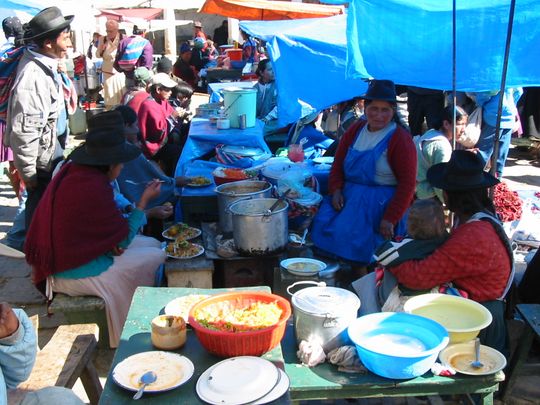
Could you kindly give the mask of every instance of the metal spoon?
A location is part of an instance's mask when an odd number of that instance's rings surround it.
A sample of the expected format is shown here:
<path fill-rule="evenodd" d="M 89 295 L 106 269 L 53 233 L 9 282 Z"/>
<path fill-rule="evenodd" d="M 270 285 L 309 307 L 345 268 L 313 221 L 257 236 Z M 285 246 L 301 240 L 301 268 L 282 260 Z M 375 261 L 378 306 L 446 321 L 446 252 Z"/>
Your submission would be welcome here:
<path fill-rule="evenodd" d="M 303 245 L 305 242 L 308 231 L 307 227 L 304 231 L 303 235 L 300 242 L 300 246 L 304 246 Z"/>
<path fill-rule="evenodd" d="M 137 182 L 127 179 L 129 180 L 125 180 L 125 182 L 134 185 L 147 185 L 152 182 L 150 181 L 141 182 Z M 163 180 L 157 180 L 157 182 L 161 183 L 165 183 L 165 181 Z"/>
<path fill-rule="evenodd" d="M 471 366 L 474 368 L 481 368 L 484 366 L 482 362 L 480 360 L 480 340 L 481 339 L 477 338 L 475 340 L 475 360 L 471 362 Z"/>
<path fill-rule="evenodd" d="M 139 382 L 142 383 L 142 384 L 139 389 L 135 394 L 133 397 L 134 400 L 137 400 L 142 397 L 144 390 L 146 386 L 156 381 L 157 379 L 157 375 L 152 371 L 148 371 L 141 376 Z"/>

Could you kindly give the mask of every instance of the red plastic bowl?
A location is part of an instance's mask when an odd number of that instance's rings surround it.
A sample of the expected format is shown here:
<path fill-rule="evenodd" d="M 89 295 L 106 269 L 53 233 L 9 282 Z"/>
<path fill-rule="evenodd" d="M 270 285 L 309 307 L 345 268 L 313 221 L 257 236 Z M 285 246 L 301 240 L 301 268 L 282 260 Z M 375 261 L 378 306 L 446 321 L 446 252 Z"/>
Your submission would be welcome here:
<path fill-rule="evenodd" d="M 189 315 L 189 323 L 193 328 L 202 346 L 211 353 L 221 357 L 229 357 L 250 355 L 253 356 L 259 356 L 275 348 L 281 341 L 284 335 L 286 326 L 286 321 L 291 315 L 291 308 L 289 302 L 284 298 L 274 294 L 262 292 L 251 291 L 247 292 L 234 292 L 215 295 L 197 303 L 191 309 Z M 282 311 L 279 321 L 274 325 L 260 330 L 243 332 L 228 332 L 213 330 L 204 326 L 195 319 L 194 315 L 201 309 L 206 307 L 224 301 L 238 302 L 240 304 L 250 301 L 258 301 L 266 303 L 276 302 Z"/>

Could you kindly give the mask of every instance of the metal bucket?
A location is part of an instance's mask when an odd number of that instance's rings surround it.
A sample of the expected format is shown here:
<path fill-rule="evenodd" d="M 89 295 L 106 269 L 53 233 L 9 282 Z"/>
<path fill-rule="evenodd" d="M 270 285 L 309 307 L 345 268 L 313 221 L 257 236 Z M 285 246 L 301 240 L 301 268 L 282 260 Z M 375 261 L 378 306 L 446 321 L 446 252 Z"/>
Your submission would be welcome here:
<path fill-rule="evenodd" d="M 215 191 L 218 197 L 219 223 L 221 231 L 226 234 L 233 232 L 233 226 L 232 215 L 228 207 L 233 203 L 239 200 L 244 200 L 258 198 L 270 198 L 272 187 L 268 182 L 255 180 L 244 180 L 223 184 L 216 187 Z"/>
<path fill-rule="evenodd" d="M 277 207 L 271 213 L 269 210 L 277 200 L 272 198 L 256 198 L 258 199 L 242 200 L 238 201 L 230 205 L 229 209 L 233 216 L 233 234 L 236 247 L 241 254 L 251 256 L 257 256 L 268 255 L 280 252 L 284 250 L 287 244 L 288 238 L 288 219 L 287 217 L 288 205 L 287 201 L 280 201 Z"/>
<path fill-rule="evenodd" d="M 327 352 L 348 342 L 347 329 L 350 323 L 357 318 L 357 312 L 360 306 L 360 300 L 354 293 L 341 288 L 329 287 L 323 282 L 302 281 L 294 283 L 287 288 L 287 292 L 292 296 L 291 302 L 293 306 L 295 333 L 298 344 L 303 340 L 319 344 Z M 312 286 L 298 291 L 294 294 L 290 291 L 294 286 L 307 284 Z"/>

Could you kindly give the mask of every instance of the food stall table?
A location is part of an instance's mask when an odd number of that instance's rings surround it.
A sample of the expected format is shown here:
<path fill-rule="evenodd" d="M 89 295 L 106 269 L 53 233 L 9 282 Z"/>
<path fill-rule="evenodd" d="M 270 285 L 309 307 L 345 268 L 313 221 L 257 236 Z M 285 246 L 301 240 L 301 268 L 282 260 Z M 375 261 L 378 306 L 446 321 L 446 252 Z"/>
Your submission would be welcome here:
<path fill-rule="evenodd" d="M 493 394 L 504 379 L 504 373 L 501 371 L 493 375 L 481 376 L 467 376 L 457 375 L 453 377 L 434 376 L 429 372 L 422 376 L 409 380 L 393 380 L 377 376 L 371 373 L 353 374 L 338 372 L 335 366 L 325 363 L 312 368 L 298 364 L 294 331 L 289 321 L 284 339 L 278 347 L 263 356 L 279 366 L 283 364 L 290 381 L 289 396 L 294 401 L 325 399 L 423 396 L 430 395 L 479 394 L 484 405 L 493 404 Z M 235 290 L 256 290 L 269 291 L 268 287 L 246 287 L 239 289 L 206 289 L 139 287 L 135 293 L 121 337 L 120 343 L 113 360 L 111 371 L 100 400 L 100 404 L 115 404 L 131 403 L 133 393 L 117 386 L 112 379 L 111 374 L 116 364 L 131 355 L 153 349 L 150 339 L 150 322 L 172 299 L 189 294 L 209 294 Z M 195 373 L 187 383 L 178 388 L 157 394 L 146 394 L 141 398 L 142 403 L 156 404 L 201 403 L 195 392 L 195 386 L 198 378 L 208 368 L 222 359 L 209 354 L 199 343 L 193 331 L 188 330 L 186 345 L 177 351 L 190 359 L 195 364 Z M 287 403 L 290 399 L 282 397 L 279 403 Z"/>
<path fill-rule="evenodd" d="M 119 362 L 132 355 L 147 351 L 156 350 L 151 343 L 151 320 L 160 313 L 169 302 L 178 297 L 194 294 L 213 294 L 241 290 L 271 291 L 269 287 L 246 287 L 239 289 L 211 289 L 138 287 L 133 298 L 126 322 L 123 329 L 119 346 L 115 354 L 105 387 L 98 404 L 107 405 L 117 405 L 127 403 L 132 403 L 133 392 L 123 389 L 112 380 L 112 371 Z M 142 404 L 158 404 L 162 405 L 171 404 L 195 404 L 204 403 L 196 393 L 195 387 L 198 379 L 203 372 L 223 359 L 207 352 L 200 344 L 193 330 L 188 329 L 186 344 L 180 349 L 173 351 L 189 358 L 195 366 L 195 372 L 189 381 L 177 388 L 168 391 L 157 393 L 147 393 L 138 401 Z M 283 359 L 280 345 L 262 357 L 275 363 L 278 367 L 283 368 Z M 276 404 L 285 404 L 290 402 L 287 394 L 272 403 Z"/>

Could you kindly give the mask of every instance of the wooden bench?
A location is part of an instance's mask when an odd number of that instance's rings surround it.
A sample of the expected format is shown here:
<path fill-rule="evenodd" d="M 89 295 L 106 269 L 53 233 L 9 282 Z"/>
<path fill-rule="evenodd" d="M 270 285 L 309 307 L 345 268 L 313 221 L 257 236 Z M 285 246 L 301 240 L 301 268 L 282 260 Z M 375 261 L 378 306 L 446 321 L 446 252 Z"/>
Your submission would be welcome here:
<path fill-rule="evenodd" d="M 105 302 L 101 298 L 93 296 L 78 296 L 74 297 L 59 293 L 57 293 L 52 302 L 49 309 L 52 313 L 62 313 L 70 325 L 75 324 L 96 323 L 99 328 L 99 347 L 106 348 L 109 343 L 107 320 L 105 310 Z"/>
<path fill-rule="evenodd" d="M 60 325 L 51 339 L 37 355 L 34 367 L 28 380 L 19 385 L 17 389 L 8 391 L 8 405 L 14 405 L 19 404 L 27 393 L 51 386 L 57 386 L 71 389 L 79 377 L 80 378 L 91 404 L 97 404 L 103 390 L 98 375 L 92 362 L 94 351 L 96 347 L 99 330 L 97 324 L 79 324 L 77 325 Z"/>
<path fill-rule="evenodd" d="M 501 397 L 503 402 L 507 400 L 516 380 L 519 375 L 530 374 L 540 371 L 540 363 L 525 363 L 535 337 L 540 338 L 540 304 L 519 304 L 515 307 L 517 312 L 525 324 L 524 329 L 520 337 L 516 348 L 513 354 L 506 372 L 507 377 L 501 388 Z"/>

